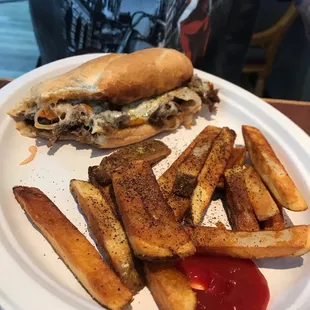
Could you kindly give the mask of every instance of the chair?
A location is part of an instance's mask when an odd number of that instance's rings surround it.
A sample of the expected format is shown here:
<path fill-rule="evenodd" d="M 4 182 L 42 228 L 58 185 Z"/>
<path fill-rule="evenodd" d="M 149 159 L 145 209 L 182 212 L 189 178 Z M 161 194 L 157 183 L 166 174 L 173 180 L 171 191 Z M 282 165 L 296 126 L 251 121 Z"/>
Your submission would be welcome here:
<path fill-rule="evenodd" d="M 6 78 L 0 78 L 0 89 L 12 81 L 12 79 Z"/>
<path fill-rule="evenodd" d="M 265 82 L 266 77 L 271 73 L 275 57 L 279 46 L 285 34 L 298 15 L 295 5 L 291 2 L 283 16 L 271 27 L 263 31 L 255 33 L 252 36 L 251 45 L 249 49 L 249 53 L 253 55 L 252 59 L 249 59 L 246 63 L 243 69 L 243 73 L 257 73 L 257 78 L 254 92 L 257 96 L 261 97 L 263 93 Z M 255 58 L 259 53 L 262 48 L 264 52 L 263 57 L 259 57 Z"/>

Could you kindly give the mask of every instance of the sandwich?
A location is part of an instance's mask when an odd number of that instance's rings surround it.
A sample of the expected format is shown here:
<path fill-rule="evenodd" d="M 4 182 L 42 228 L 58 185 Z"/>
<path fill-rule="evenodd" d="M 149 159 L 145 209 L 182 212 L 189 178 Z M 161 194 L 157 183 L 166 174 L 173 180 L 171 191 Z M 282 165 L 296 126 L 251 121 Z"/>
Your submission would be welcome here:
<path fill-rule="evenodd" d="M 139 142 L 166 130 L 174 130 L 182 124 L 189 127 L 192 123 L 194 115 L 201 110 L 202 103 L 206 103 L 211 111 L 219 100 L 218 91 L 211 83 L 205 82 L 193 74 L 193 67 L 189 59 L 181 53 L 173 49 L 157 48 L 151 48 L 128 54 L 109 54 L 87 62 L 72 70 L 59 76 L 42 82 L 32 88 L 23 100 L 7 113 L 17 120 L 17 128 L 23 136 L 47 138 L 51 147 L 57 140 L 74 140 L 80 143 L 92 145 L 101 148 L 113 148 Z"/>

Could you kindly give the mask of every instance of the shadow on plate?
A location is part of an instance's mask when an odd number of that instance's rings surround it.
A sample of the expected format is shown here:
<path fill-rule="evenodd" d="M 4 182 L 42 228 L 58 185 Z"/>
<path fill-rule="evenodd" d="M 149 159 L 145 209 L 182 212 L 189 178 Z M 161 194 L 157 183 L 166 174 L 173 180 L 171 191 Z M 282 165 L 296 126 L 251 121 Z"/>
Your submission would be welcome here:
<path fill-rule="evenodd" d="M 260 260 L 255 260 L 256 264 L 259 268 L 276 269 L 290 269 L 298 267 L 302 267 L 304 259 L 301 257 L 284 257 L 282 258 L 267 258 Z"/>
<path fill-rule="evenodd" d="M 294 226 L 294 225 L 292 221 L 288 215 L 285 209 L 283 208 L 282 207 L 282 212 L 285 223 L 286 228 L 287 227 Z"/>
<path fill-rule="evenodd" d="M 91 158 L 102 157 L 109 155 L 109 154 L 115 150 L 116 149 L 101 149 L 85 144 L 79 144 L 78 142 L 72 141 L 57 141 L 53 146 L 49 148 L 47 154 L 52 156 L 55 155 L 60 148 L 66 145 L 70 145 L 74 147 L 77 150 L 91 150 Z M 38 147 L 43 146 L 47 146 L 48 142 L 48 141 L 43 139 L 37 138 L 36 141 L 36 146 Z"/>

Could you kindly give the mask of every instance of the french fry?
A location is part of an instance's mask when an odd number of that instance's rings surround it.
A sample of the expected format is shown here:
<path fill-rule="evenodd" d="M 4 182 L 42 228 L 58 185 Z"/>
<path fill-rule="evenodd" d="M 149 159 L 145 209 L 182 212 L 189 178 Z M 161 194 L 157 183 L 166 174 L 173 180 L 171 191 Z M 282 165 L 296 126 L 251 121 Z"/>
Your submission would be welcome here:
<path fill-rule="evenodd" d="M 72 272 L 87 290 L 91 296 L 101 304 L 106 306 L 110 309 L 119 310 L 132 301 L 132 294 L 108 265 L 103 260 L 97 251 L 86 238 L 65 216 L 45 194 L 38 189 L 31 187 L 18 186 L 13 188 L 13 191 L 16 199 L 29 217 L 42 233 Z"/>
<path fill-rule="evenodd" d="M 197 182 L 197 178 L 204 164 L 211 149 L 212 144 L 217 135 L 219 134 L 220 130 L 218 127 L 211 126 L 207 126 L 205 130 L 200 134 L 200 138 L 194 147 L 186 157 L 183 162 L 179 165 L 174 184 L 173 189 L 173 193 L 181 197 L 190 198 L 196 186 Z"/>
<path fill-rule="evenodd" d="M 280 212 L 275 202 L 258 174 L 252 166 L 245 165 L 243 170 L 243 174 L 249 200 L 252 207 L 256 216 L 259 221 L 264 221 L 275 216 Z"/>
<path fill-rule="evenodd" d="M 233 147 L 236 135 L 234 131 L 229 129 L 228 127 L 224 127 L 214 141 L 212 147 L 203 167 L 198 177 L 197 185 L 193 193 L 191 200 L 191 219 L 194 225 L 198 225 L 201 221 L 211 199 L 213 193 L 218 183 L 220 177 L 223 173 L 227 164 L 227 162 L 232 152 Z"/>
<path fill-rule="evenodd" d="M 245 147 L 241 146 L 236 146 L 238 147 L 234 147 L 231 155 L 228 160 L 227 164 L 226 169 L 228 169 L 232 168 L 237 165 L 243 165 L 245 160 L 246 151 Z M 224 189 L 225 179 L 224 180 L 224 175 L 222 175 L 217 185 L 217 189 Z"/>
<path fill-rule="evenodd" d="M 188 235 L 182 227 L 176 220 L 172 210 L 164 199 L 150 165 L 146 162 L 137 161 L 131 163 L 126 167 L 120 168 L 113 174 L 112 178 L 113 186 L 121 217 L 129 240 L 133 250 L 136 256 L 144 260 L 164 260 L 175 257 L 186 257 L 195 253 L 195 248 Z"/>
<path fill-rule="evenodd" d="M 114 152 L 110 155 L 103 158 L 99 166 L 89 167 L 89 178 L 93 184 L 97 184 L 103 186 L 110 184 L 111 180 L 112 174 L 118 167 L 126 165 L 130 162 L 136 160 L 143 160 L 148 162 L 152 165 L 154 165 L 170 154 L 171 150 L 162 142 L 158 140 L 149 140 L 141 142 L 121 148 Z"/>
<path fill-rule="evenodd" d="M 278 203 L 278 207 L 279 213 L 278 213 L 269 219 L 264 221 L 260 222 L 260 225 L 263 230 L 269 230 L 276 231 L 283 230 L 285 227 L 285 221 L 283 215 L 283 209 Z"/>
<path fill-rule="evenodd" d="M 158 180 L 158 183 L 163 194 L 165 198 L 168 202 L 174 213 L 178 221 L 182 220 L 183 216 L 190 207 L 190 199 L 177 196 L 172 191 L 175 180 L 178 170 L 178 168 L 194 148 L 195 146 L 209 130 L 208 126 L 201 131 L 201 132 L 181 154 L 173 163 L 162 175 Z M 220 128 L 217 129 L 220 131 Z"/>
<path fill-rule="evenodd" d="M 169 205 L 172 209 L 174 213 L 174 215 L 177 220 L 177 221 L 181 222 L 188 209 L 190 208 L 190 202 L 191 202 L 190 198 L 186 198 L 178 196 L 173 193 L 171 193 L 168 197 L 167 201 Z"/>
<path fill-rule="evenodd" d="M 277 157 L 272 148 L 264 136 L 257 128 L 249 126 L 242 126 L 243 135 L 248 152 L 255 168 L 274 197 L 283 207 L 293 211 L 302 211 L 307 209 L 307 204 L 299 192 L 294 183 Z"/>
<path fill-rule="evenodd" d="M 297 256 L 303 255 L 310 251 L 310 225 L 303 225 L 299 226 L 293 226 L 280 231 L 267 231 L 247 232 L 226 230 L 210 227 L 203 227 L 187 228 L 197 249 L 197 253 L 204 254 L 220 255 L 248 259 L 256 259 L 276 257 Z"/>
<path fill-rule="evenodd" d="M 70 189 L 77 202 L 84 213 L 86 215 L 90 230 L 96 239 L 98 245 L 108 256 L 111 264 L 116 272 L 121 278 L 125 285 L 134 293 L 138 292 L 143 286 L 143 282 L 135 268 L 133 259 L 126 235 L 120 222 L 117 218 L 109 202 L 103 196 L 99 189 L 88 182 L 77 180 L 71 180 L 70 185 Z"/>
<path fill-rule="evenodd" d="M 180 272 L 175 268 L 169 265 L 145 263 L 144 268 L 148 286 L 152 294 L 152 295 L 160 310 L 195 310 L 197 302 L 196 295 L 191 288 L 189 283 L 186 277 Z"/>
<path fill-rule="evenodd" d="M 249 199 L 248 191 L 244 179 L 244 168 L 240 166 L 236 166 L 230 169 L 226 169 L 224 173 L 225 177 L 226 185 L 226 195 L 227 205 L 226 210 L 229 221 L 233 230 L 246 231 L 258 231 L 260 228 L 257 220 L 254 213 L 253 208 Z"/>

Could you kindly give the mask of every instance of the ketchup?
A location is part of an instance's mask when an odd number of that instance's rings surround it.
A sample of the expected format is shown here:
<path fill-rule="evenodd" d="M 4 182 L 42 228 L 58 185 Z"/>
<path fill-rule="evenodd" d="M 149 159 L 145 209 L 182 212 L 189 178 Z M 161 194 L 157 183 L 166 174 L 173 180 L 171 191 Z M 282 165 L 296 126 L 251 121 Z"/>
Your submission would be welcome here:
<path fill-rule="evenodd" d="M 196 255 L 176 262 L 176 268 L 184 274 L 189 280 L 191 286 L 196 293 L 197 299 L 197 305 L 196 310 L 265 310 L 270 299 L 269 289 L 266 280 L 255 264 L 251 260 L 212 256 L 200 256 Z"/>

